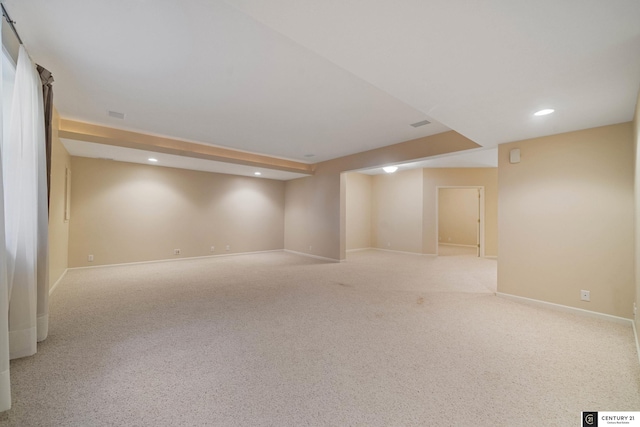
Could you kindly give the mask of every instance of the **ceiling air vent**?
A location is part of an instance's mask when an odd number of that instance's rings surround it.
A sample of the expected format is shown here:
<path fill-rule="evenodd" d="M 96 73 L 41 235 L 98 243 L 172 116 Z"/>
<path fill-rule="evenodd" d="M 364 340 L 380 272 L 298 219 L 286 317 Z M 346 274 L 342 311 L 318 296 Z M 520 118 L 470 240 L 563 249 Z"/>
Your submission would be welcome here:
<path fill-rule="evenodd" d="M 412 124 L 410 125 L 415 128 L 430 124 L 431 122 L 427 120 L 423 120 Z"/>
<path fill-rule="evenodd" d="M 108 116 L 119 119 L 124 119 L 125 115 L 126 114 L 118 112 L 112 111 L 108 111 Z"/>

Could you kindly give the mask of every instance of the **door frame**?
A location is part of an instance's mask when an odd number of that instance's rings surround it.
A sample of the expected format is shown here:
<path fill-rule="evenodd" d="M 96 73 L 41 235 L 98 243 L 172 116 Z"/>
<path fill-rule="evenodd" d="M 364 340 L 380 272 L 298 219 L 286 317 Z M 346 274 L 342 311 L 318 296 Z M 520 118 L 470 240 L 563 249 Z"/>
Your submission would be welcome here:
<path fill-rule="evenodd" d="M 479 194 L 479 216 L 480 222 L 478 228 L 478 240 L 479 248 L 478 255 L 481 259 L 485 257 L 485 186 L 436 186 L 436 193 L 435 201 L 436 211 L 435 217 L 436 243 L 436 256 L 439 255 L 439 200 L 440 189 L 477 189 Z"/>

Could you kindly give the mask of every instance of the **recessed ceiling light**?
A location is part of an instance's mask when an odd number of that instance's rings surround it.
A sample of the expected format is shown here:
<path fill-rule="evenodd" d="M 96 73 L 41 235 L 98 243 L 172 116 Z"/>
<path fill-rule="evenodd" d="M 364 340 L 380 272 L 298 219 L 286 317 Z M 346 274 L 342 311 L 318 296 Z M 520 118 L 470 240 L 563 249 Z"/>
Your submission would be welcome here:
<path fill-rule="evenodd" d="M 536 116 L 542 116 L 550 114 L 554 112 L 556 110 L 552 109 L 544 109 L 540 110 L 533 114 Z"/>
<path fill-rule="evenodd" d="M 157 162 L 159 161 L 155 158 L 149 158 L 148 161 L 151 162 Z"/>
<path fill-rule="evenodd" d="M 261 175 L 261 172 L 254 172 L 254 175 L 259 176 Z"/>
<path fill-rule="evenodd" d="M 387 173 L 394 173 L 399 168 L 396 166 L 386 166 L 388 167 L 383 167 L 383 170 Z"/>

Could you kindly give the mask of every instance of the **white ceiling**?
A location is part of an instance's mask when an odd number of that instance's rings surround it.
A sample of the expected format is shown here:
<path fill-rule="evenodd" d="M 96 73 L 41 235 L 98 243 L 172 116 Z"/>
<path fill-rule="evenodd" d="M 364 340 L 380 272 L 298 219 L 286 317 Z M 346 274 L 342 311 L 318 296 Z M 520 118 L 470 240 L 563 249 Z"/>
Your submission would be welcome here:
<path fill-rule="evenodd" d="M 59 0 L 4 0 L 33 59 L 53 72 L 56 107 L 65 118 L 206 143 L 301 161 L 321 161 L 453 129 L 487 148 L 511 141 L 631 120 L 640 83 L 640 0 L 537 0 L 486 0 L 481 2 L 441 0 L 405 0 L 365 2 L 361 0 L 226 0 Z M 531 113 L 546 106 L 557 109 L 552 116 L 533 117 Z M 410 124 L 427 118 L 434 123 L 414 129 Z M 109 110 L 125 113 L 124 121 L 107 116 Z"/>
<path fill-rule="evenodd" d="M 640 2 L 636 0 L 541 0 L 533 1 L 511 0 L 456 1 L 446 0 L 409 0 L 364 2 L 360 0 L 332 0 L 320 2 L 313 0 L 228 0 L 241 10 L 318 54 L 482 145 L 487 146 L 528 138 L 631 120 L 640 83 Z M 558 111 L 553 117 L 533 118 L 532 113 L 548 106 Z"/>

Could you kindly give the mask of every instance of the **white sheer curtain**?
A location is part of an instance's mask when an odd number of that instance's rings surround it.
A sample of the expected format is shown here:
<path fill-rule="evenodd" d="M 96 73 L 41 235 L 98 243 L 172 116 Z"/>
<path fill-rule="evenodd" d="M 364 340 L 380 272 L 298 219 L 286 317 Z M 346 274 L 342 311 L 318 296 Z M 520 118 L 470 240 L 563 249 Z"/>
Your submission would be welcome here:
<path fill-rule="evenodd" d="M 46 161 L 43 96 L 40 78 L 25 49 L 21 45 L 17 62 L 8 134 L 2 141 L 2 185 L 4 192 L 4 203 L 6 274 L 6 292 L 8 304 L 8 322 L 9 358 L 28 357 L 36 352 L 36 343 L 45 339 L 48 331 L 48 229 Z M 0 411 L 10 408 L 10 390 L 7 385 L 0 384 Z M 5 368 L 4 360 L 0 358 L 0 370 Z M 5 332 L 4 328 L 0 333 L 0 340 Z M 9 375 L 7 365 L 6 376 L 8 381 Z M 7 310 L 3 304 L 0 309 Z M 6 311 L 2 311 L 4 320 Z"/>
<path fill-rule="evenodd" d="M 3 156 L 2 149 L 4 136 L 3 115 L 4 112 L 2 106 L 3 102 L 0 102 L 0 411 L 5 411 L 11 407 L 10 379 L 9 362 L 9 341 L 8 318 L 8 289 L 6 269 L 5 240 L 4 203 L 3 180 L 2 166 L 3 160 Z M 4 78 L 3 61 L 0 61 L 0 100 L 4 101 L 4 86 L 3 82 Z M 0 31 L 2 26 L 2 19 L 0 19 Z"/>

